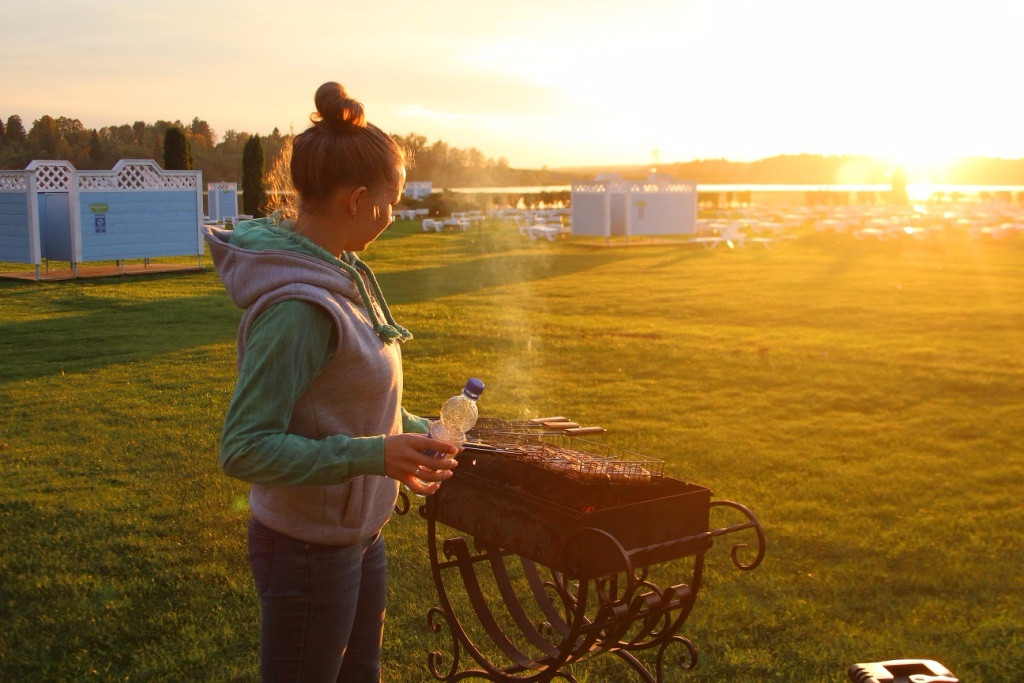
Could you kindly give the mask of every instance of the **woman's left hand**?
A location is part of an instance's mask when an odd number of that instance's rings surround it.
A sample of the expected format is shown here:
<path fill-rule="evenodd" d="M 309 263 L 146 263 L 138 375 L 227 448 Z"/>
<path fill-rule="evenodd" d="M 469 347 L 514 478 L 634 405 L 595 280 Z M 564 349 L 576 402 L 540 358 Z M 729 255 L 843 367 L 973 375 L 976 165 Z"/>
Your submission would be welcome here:
<path fill-rule="evenodd" d="M 385 437 L 385 450 L 384 454 L 386 475 L 406 485 L 413 493 L 425 496 L 434 493 L 439 487 L 441 482 L 451 477 L 458 462 L 452 456 L 458 453 L 460 449 L 456 446 L 421 434 L 405 433 Z M 441 457 L 426 454 L 431 452 L 443 454 Z"/>

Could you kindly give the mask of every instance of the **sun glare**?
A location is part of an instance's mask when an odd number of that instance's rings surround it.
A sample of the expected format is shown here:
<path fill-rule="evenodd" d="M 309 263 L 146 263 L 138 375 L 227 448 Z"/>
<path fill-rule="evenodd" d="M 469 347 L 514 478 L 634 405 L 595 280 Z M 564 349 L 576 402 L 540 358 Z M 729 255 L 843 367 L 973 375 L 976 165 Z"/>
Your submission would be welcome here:
<path fill-rule="evenodd" d="M 956 159 L 953 155 L 932 145 L 931 147 L 924 146 L 919 148 L 906 147 L 894 154 L 886 154 L 880 158 L 892 169 L 900 168 L 904 172 L 909 184 L 923 186 L 941 182 L 945 177 Z"/>
<path fill-rule="evenodd" d="M 915 182 L 907 185 L 907 196 L 911 201 L 920 202 L 926 201 L 933 196 L 936 191 L 936 185 L 930 182 Z"/>

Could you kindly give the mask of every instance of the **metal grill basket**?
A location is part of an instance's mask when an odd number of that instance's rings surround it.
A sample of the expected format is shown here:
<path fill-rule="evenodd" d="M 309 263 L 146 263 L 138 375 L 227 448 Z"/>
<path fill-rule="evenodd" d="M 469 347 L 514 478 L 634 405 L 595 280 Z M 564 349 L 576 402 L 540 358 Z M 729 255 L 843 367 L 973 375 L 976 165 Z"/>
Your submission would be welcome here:
<path fill-rule="evenodd" d="M 473 429 L 467 434 L 467 445 L 471 447 L 496 449 L 511 460 L 543 469 L 581 482 L 592 483 L 650 483 L 664 475 L 664 461 L 568 434 L 562 430 L 552 430 L 534 421 L 512 421 L 495 418 L 480 418 Z"/>
<path fill-rule="evenodd" d="M 591 483 L 649 483 L 662 477 L 664 473 L 664 461 L 659 460 L 626 450 L 614 448 L 605 444 L 560 434 L 520 432 L 508 434 L 502 446 L 517 453 L 514 457 L 534 466 L 557 473 L 579 481 Z"/>

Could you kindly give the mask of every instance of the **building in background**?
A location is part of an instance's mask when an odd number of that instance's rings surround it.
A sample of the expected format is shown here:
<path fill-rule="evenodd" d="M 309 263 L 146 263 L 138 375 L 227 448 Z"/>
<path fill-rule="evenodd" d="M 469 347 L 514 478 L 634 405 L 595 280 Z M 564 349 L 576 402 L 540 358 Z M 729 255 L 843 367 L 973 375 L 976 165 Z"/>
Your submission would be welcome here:
<path fill-rule="evenodd" d="M 429 196 L 432 192 L 432 181 L 409 181 L 405 183 L 404 196 L 413 199 L 421 199 Z"/>
<path fill-rule="evenodd" d="M 572 231 L 574 235 L 606 236 L 665 235 L 686 235 L 696 233 L 697 207 L 697 183 L 690 181 L 678 181 L 666 174 L 653 174 L 645 181 L 626 181 L 616 175 L 602 175 L 592 181 L 575 181 L 571 186 Z"/>

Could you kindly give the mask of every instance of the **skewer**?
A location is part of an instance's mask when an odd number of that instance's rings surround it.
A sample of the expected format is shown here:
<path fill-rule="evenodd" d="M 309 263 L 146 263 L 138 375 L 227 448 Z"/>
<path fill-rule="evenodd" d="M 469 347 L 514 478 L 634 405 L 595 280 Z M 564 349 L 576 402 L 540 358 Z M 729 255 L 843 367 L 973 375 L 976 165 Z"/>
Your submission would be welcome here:
<path fill-rule="evenodd" d="M 571 428 L 577 428 L 581 426 L 577 423 L 565 419 L 561 420 L 547 420 L 540 423 L 548 429 L 556 429 L 563 430 Z"/>
<path fill-rule="evenodd" d="M 567 434 L 574 436 L 590 435 L 595 434 L 602 434 L 606 432 L 605 428 L 597 426 L 591 427 L 582 427 L 568 428 L 563 431 Z"/>

